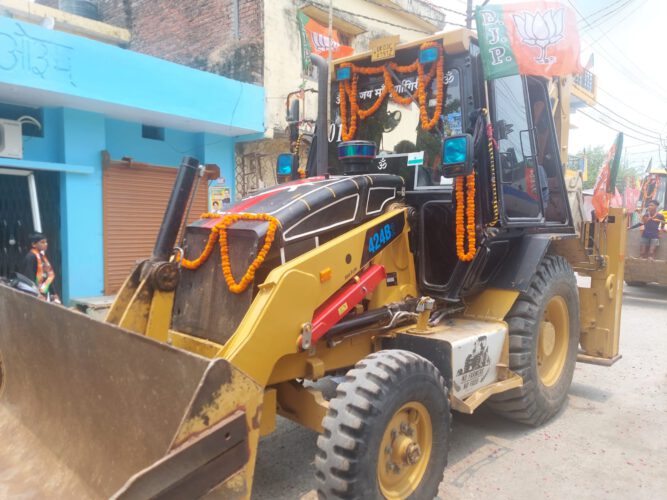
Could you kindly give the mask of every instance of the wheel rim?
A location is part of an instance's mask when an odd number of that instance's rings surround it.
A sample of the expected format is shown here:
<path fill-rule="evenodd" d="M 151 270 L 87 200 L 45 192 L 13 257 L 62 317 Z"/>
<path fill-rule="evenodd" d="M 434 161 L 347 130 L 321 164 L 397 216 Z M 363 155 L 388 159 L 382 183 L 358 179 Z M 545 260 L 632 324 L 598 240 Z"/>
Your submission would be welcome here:
<path fill-rule="evenodd" d="M 377 474 L 379 486 L 384 497 L 391 499 L 405 498 L 410 495 L 417 489 L 425 475 L 431 454 L 433 430 L 430 416 L 425 406 L 418 402 L 410 402 L 405 404 L 394 413 L 385 430 L 380 446 Z"/>
<path fill-rule="evenodd" d="M 565 299 L 560 296 L 555 296 L 547 303 L 543 319 L 540 323 L 540 329 L 537 350 L 537 362 L 540 379 L 545 386 L 551 386 L 555 384 L 562 374 L 567 356 L 569 341 L 569 312 Z"/>

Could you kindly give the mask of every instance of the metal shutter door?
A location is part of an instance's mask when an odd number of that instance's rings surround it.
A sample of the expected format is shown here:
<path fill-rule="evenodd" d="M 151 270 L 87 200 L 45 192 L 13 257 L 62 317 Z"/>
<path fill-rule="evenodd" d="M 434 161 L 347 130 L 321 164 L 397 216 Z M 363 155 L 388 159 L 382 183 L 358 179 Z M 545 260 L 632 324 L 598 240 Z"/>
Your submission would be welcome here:
<path fill-rule="evenodd" d="M 137 261 L 150 257 L 171 191 L 178 169 L 168 167 L 135 165 L 129 166 L 110 165 L 104 168 L 103 181 L 104 294 L 113 294 L 117 292 Z M 201 180 L 189 216 L 189 222 L 197 219 L 200 214 L 207 211 L 207 183 Z"/>

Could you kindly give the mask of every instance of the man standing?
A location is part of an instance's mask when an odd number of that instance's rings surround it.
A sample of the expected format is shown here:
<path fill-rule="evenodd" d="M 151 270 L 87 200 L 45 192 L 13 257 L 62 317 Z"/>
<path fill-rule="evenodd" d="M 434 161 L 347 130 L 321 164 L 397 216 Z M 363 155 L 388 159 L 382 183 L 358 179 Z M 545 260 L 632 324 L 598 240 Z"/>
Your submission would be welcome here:
<path fill-rule="evenodd" d="M 55 273 L 46 255 L 46 251 L 48 247 L 48 242 L 46 236 L 40 233 L 34 233 L 29 236 L 32 249 L 26 255 L 23 262 L 22 273 L 36 284 L 39 290 L 41 298 L 51 302 L 60 303 L 59 297 L 49 289 L 55 279 Z"/>
<path fill-rule="evenodd" d="M 656 250 L 660 243 L 659 236 L 659 231 L 665 227 L 665 217 L 657 211 L 659 203 L 655 200 L 651 200 L 648 204 L 648 208 L 642 218 L 642 222 L 644 226 L 641 239 L 640 250 L 641 258 L 647 258 L 652 260 L 655 258 Z"/>

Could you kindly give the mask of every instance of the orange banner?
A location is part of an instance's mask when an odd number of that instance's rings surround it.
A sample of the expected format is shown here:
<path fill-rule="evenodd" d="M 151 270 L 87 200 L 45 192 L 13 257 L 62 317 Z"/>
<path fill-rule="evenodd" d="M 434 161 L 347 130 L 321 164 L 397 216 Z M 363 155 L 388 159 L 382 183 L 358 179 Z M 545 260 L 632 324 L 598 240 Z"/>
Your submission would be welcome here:
<path fill-rule="evenodd" d="M 338 34 L 336 30 L 332 30 L 332 38 L 330 39 L 328 33 L 328 28 L 319 24 L 310 18 L 304 27 L 311 48 L 311 52 L 326 58 L 330 49 L 332 50 L 332 58 L 335 59 L 352 55 L 353 51 L 352 47 L 340 44 Z"/>

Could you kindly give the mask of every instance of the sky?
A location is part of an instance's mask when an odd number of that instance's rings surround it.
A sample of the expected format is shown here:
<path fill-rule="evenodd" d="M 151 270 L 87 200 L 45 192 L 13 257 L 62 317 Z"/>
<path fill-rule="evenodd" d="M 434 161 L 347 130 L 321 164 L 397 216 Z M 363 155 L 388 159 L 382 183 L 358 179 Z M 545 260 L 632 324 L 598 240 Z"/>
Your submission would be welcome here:
<path fill-rule="evenodd" d="M 581 63 L 585 66 L 592 52 L 594 56 L 593 70 L 598 80 L 597 106 L 572 113 L 569 152 L 573 154 L 598 145 L 608 149 L 613 142 L 618 130 L 625 132 L 624 151 L 630 165 L 642 171 L 652 157 L 654 166 L 667 163 L 667 58 L 664 53 L 667 43 L 664 21 L 667 17 L 667 2 L 663 0 L 555 0 L 570 8 L 575 8 L 581 44 Z M 465 12 L 466 0 L 431 0 L 431 2 L 452 10 Z M 447 21 L 465 24 L 465 17 L 448 11 Z M 491 0 L 488 4 L 508 4 L 517 2 L 502 0 Z M 474 5 L 482 4 L 482 0 L 474 0 Z"/>

